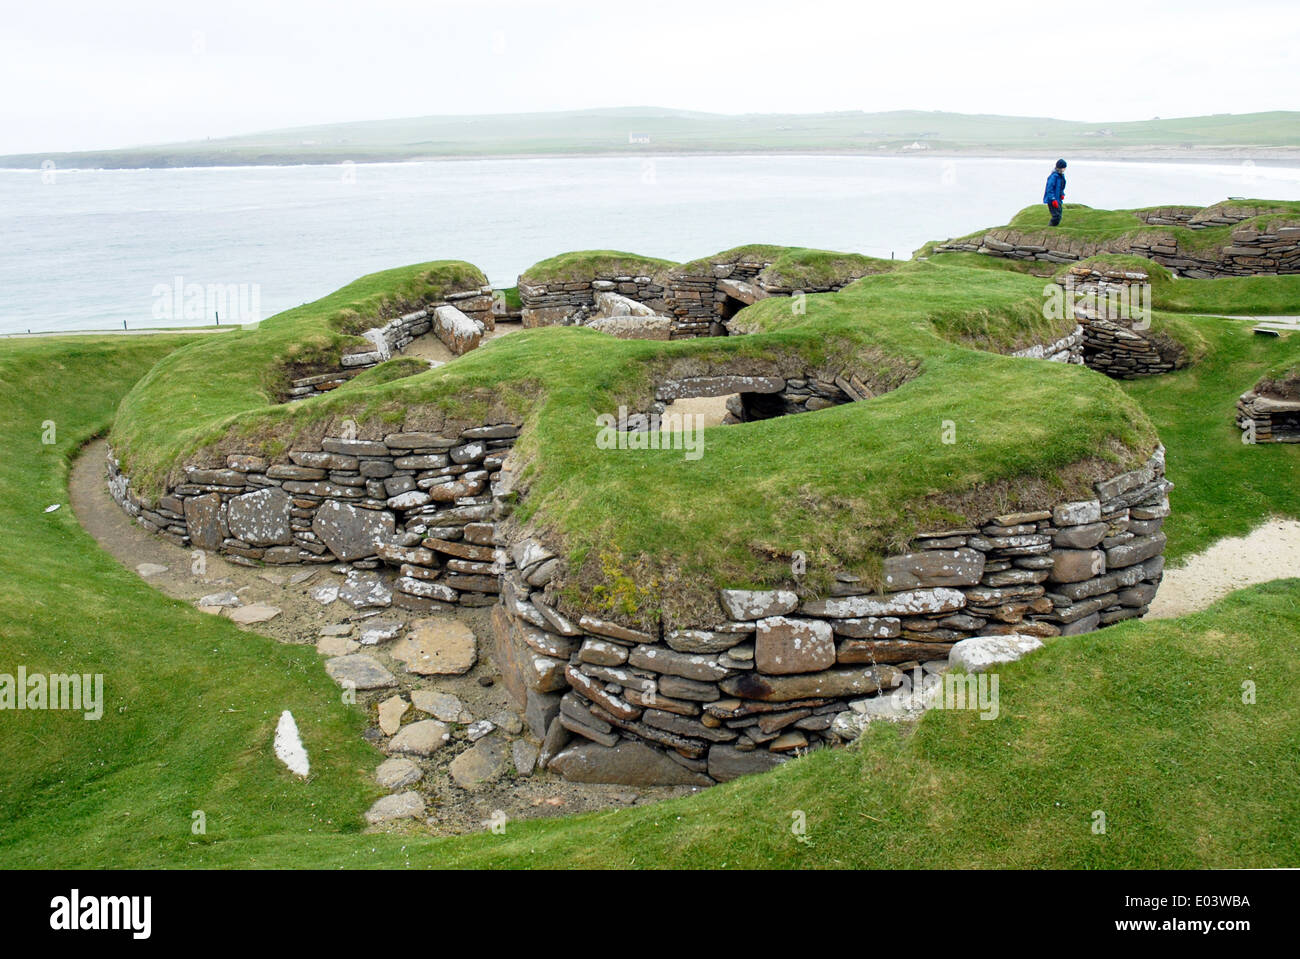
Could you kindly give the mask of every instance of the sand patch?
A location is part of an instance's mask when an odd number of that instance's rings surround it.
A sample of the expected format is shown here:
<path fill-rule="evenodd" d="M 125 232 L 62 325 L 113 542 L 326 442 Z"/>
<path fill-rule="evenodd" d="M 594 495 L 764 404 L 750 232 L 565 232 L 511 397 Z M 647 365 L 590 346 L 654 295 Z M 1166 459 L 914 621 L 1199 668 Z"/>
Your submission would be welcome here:
<path fill-rule="evenodd" d="M 1300 521 L 1271 518 L 1245 536 L 1224 538 L 1216 542 L 1203 552 L 1192 557 L 1181 567 L 1167 570 L 1146 618 L 1172 618 L 1203 609 L 1234 590 L 1273 580 L 1300 576 Z"/>

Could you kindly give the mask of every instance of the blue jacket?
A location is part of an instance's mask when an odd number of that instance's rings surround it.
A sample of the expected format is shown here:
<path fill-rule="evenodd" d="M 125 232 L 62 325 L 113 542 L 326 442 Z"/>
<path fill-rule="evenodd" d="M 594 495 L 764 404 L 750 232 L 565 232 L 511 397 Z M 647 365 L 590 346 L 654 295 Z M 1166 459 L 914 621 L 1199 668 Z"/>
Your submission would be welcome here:
<path fill-rule="evenodd" d="M 1062 203 L 1066 184 L 1066 177 L 1058 170 L 1053 170 L 1047 180 L 1043 201 L 1045 204 L 1055 200 Z"/>

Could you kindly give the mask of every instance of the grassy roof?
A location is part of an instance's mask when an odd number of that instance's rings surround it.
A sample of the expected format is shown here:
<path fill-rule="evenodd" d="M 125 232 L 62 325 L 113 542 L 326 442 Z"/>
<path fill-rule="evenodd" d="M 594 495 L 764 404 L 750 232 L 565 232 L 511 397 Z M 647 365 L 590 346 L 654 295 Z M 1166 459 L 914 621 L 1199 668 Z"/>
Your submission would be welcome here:
<path fill-rule="evenodd" d="M 605 250 L 588 250 L 567 252 L 541 261 L 526 269 L 520 276 L 521 282 L 529 283 L 580 282 L 602 277 L 624 275 L 654 275 L 662 270 L 676 266 L 674 261 L 619 251 Z"/>
<path fill-rule="evenodd" d="M 251 334 L 185 347 L 161 361 L 123 401 L 111 438 L 137 484 L 152 492 L 184 462 L 216 462 L 219 453 L 237 449 L 276 455 L 336 433 L 345 419 L 358 423 L 360 436 L 510 419 L 527 424 L 518 446 L 527 493 L 516 515 L 567 551 L 570 560 L 569 601 L 576 606 L 598 605 L 634 572 L 643 585 L 633 617 L 696 616 L 714 608 L 713 588 L 789 582 L 789 555 L 801 549 L 809 558 L 811 584 L 822 587 L 839 563 L 871 576 L 881 559 L 918 531 L 963 523 L 1013 508 L 1090 495 L 1090 482 L 1145 460 L 1156 444 L 1154 428 L 1111 380 L 1079 367 L 1017 359 L 973 347 L 1008 350 L 1061 335 L 1072 322 L 1043 319 L 1042 279 L 1003 272 L 909 262 L 890 273 L 866 277 L 838 293 L 811 295 L 801 316 L 785 297 L 764 301 L 742 312 L 754 335 L 666 342 L 618 340 L 588 329 L 556 327 L 522 331 L 497 340 L 437 369 L 387 382 L 361 383 L 295 404 L 271 405 L 260 385 L 283 358 L 277 340 Z M 669 377 L 725 372 L 834 376 L 849 371 L 887 392 L 877 398 L 814 413 L 706 430 L 703 457 L 688 461 L 680 450 L 600 450 L 595 446 L 597 415 L 649 407 L 655 383 Z M 295 321 L 285 314 L 264 324 L 276 332 L 315 314 L 304 306 Z"/>
<path fill-rule="evenodd" d="M 1095 209 L 1082 204 L 1065 203 L 1062 222 L 1056 227 L 1050 227 L 1045 204 L 1038 203 L 1022 208 L 1007 225 L 975 231 L 958 239 L 970 241 L 990 233 L 999 238 L 1014 237 L 1018 240 L 1058 249 L 1065 247 L 1087 253 L 1122 252 L 1129 242 L 1138 239 L 1159 240 L 1166 244 L 1176 243 L 1180 250 L 1195 253 L 1204 253 L 1232 245 L 1232 234 L 1239 230 L 1264 230 L 1276 222 L 1300 222 L 1300 201 L 1241 200 L 1221 202 L 1203 210 L 1202 215 L 1231 212 L 1253 214 L 1237 223 L 1211 226 L 1195 229 L 1184 225 L 1154 226 L 1146 224 L 1136 213 L 1160 208 L 1152 207 L 1135 210 L 1113 210 Z M 933 244 L 922 249 L 927 253 Z"/>
<path fill-rule="evenodd" d="M 898 261 L 888 260 L 857 254 L 802 248 L 786 248 L 778 254 L 760 276 L 766 284 L 791 289 L 810 289 L 841 285 L 864 276 L 888 272 L 898 266 Z"/>

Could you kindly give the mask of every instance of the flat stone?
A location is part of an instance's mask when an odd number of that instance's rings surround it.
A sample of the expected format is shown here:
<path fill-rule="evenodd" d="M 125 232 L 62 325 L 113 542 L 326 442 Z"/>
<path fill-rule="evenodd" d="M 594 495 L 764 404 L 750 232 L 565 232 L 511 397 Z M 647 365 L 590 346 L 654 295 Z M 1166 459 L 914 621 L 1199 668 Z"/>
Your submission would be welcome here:
<path fill-rule="evenodd" d="M 321 447 L 325 452 L 355 456 L 380 457 L 388 456 L 390 452 L 384 443 L 378 441 L 327 437 L 321 441 Z"/>
<path fill-rule="evenodd" d="M 966 596 L 958 590 L 944 587 L 930 589 L 905 591 L 893 594 L 883 598 L 864 596 L 853 596 L 815 600 L 803 604 L 801 611 L 809 615 L 833 618 L 852 618 L 906 616 L 916 616 L 951 612 L 966 606 Z"/>
<path fill-rule="evenodd" d="M 608 783 L 633 786 L 676 785 L 711 786 L 712 780 L 701 774 L 687 769 L 658 750 L 638 742 L 622 741 L 611 747 L 588 741 L 581 741 L 560 750 L 548 763 L 547 768 L 572 782 L 595 783 Z"/>
<path fill-rule="evenodd" d="M 148 578 L 159 575 L 167 571 L 169 567 L 160 564 L 152 563 L 140 563 L 136 568 L 138 574 L 143 578 Z"/>
<path fill-rule="evenodd" d="M 239 625 L 252 625 L 267 622 L 281 614 L 281 608 L 270 605 L 259 603 L 240 607 L 232 610 L 227 614 L 229 619 Z"/>
<path fill-rule="evenodd" d="M 873 640 L 869 639 L 847 639 L 840 643 L 837 652 L 837 661 L 842 664 L 896 664 L 914 661 L 922 662 L 948 658 L 952 644 L 898 639 Z"/>
<path fill-rule="evenodd" d="M 449 771 L 454 781 L 463 788 L 469 788 L 495 778 L 505 772 L 507 765 L 506 750 L 501 736 L 489 736 L 480 740 L 453 760 L 449 767 Z"/>
<path fill-rule="evenodd" d="M 633 667 L 700 681 L 715 681 L 724 677 L 728 672 L 727 668 L 721 665 L 712 657 L 701 655 L 679 653 L 661 646 L 641 645 L 634 648 L 629 655 L 628 664 Z"/>
<path fill-rule="evenodd" d="M 807 747 L 808 740 L 805 734 L 799 730 L 794 730 L 783 734 L 769 744 L 768 749 L 774 753 L 781 753 L 792 752 Z"/>
<path fill-rule="evenodd" d="M 992 666 L 1017 660 L 1026 654 L 1043 647 L 1042 640 L 1036 637 L 1020 634 L 1009 634 L 974 637 L 960 641 L 954 644 L 949 654 L 949 663 L 952 668 L 962 670 L 968 673 L 979 673 Z"/>
<path fill-rule="evenodd" d="M 347 636 L 322 636 L 316 644 L 317 653 L 323 656 L 330 657 L 344 656 L 354 652 L 360 648 L 359 643 Z"/>
<path fill-rule="evenodd" d="M 398 694 L 383 701 L 378 708 L 378 726 L 385 735 L 392 736 L 400 729 L 402 717 L 409 708 L 409 704 Z"/>
<path fill-rule="evenodd" d="M 525 712 L 525 721 L 532 734 L 540 739 L 544 737 L 552 721 L 559 712 L 561 699 L 560 694 L 552 692 L 541 692 L 529 688 L 526 693 Z"/>
<path fill-rule="evenodd" d="M 752 621 L 772 616 L 784 615 L 795 610 L 799 604 L 798 596 L 793 591 L 785 590 L 759 591 L 755 590 L 720 590 L 719 597 L 722 607 L 732 620 Z"/>
<path fill-rule="evenodd" d="M 219 492 L 201 495 L 185 497 L 184 502 L 184 512 L 188 534 L 192 545 L 197 548 L 216 552 L 221 548 L 224 537 L 221 520 L 222 502 Z"/>
<path fill-rule="evenodd" d="M 408 818 L 419 818 L 425 814 L 425 802 L 418 792 L 409 791 L 382 797 L 373 804 L 365 814 L 366 821 L 372 825 Z"/>
<path fill-rule="evenodd" d="M 830 624 L 822 620 L 804 619 L 776 616 L 757 621 L 755 644 L 755 665 L 762 674 L 779 675 L 816 672 L 834 665 L 836 658 L 834 635 Z"/>
<path fill-rule="evenodd" d="M 581 662 L 607 666 L 618 666 L 626 662 L 628 657 L 628 651 L 626 647 L 612 642 L 588 638 L 578 651 L 578 658 Z"/>
<path fill-rule="evenodd" d="M 895 617 L 866 617 L 858 618 L 835 619 L 831 624 L 834 632 L 838 635 L 858 639 L 885 639 L 899 636 L 901 631 L 901 620 Z"/>
<path fill-rule="evenodd" d="M 669 632 L 665 640 L 670 647 L 678 652 L 703 654 L 723 652 L 732 648 L 745 641 L 749 634 L 744 632 L 731 632 L 697 629 L 677 629 Z"/>
<path fill-rule="evenodd" d="M 402 628 L 402 623 L 391 620 L 371 620 L 363 623 L 360 638 L 361 645 L 371 646 L 394 639 L 400 632 Z"/>
<path fill-rule="evenodd" d="M 198 600 L 196 605 L 207 607 L 217 607 L 221 608 L 230 607 L 239 607 L 243 603 L 233 591 L 224 591 L 217 593 L 209 594 L 204 596 Z"/>
<path fill-rule="evenodd" d="M 477 643 L 473 632 L 462 622 L 452 617 L 432 617 L 415 621 L 406 637 L 396 642 L 390 652 L 393 658 L 405 664 L 408 671 L 420 675 L 456 675 L 468 672 L 477 662 Z"/>
<path fill-rule="evenodd" d="M 780 377 L 733 375 L 691 377 L 665 381 L 656 388 L 655 399 L 663 401 L 696 397 L 713 397 L 726 396 L 737 393 L 777 393 L 785 388 L 785 380 Z"/>
<path fill-rule="evenodd" d="M 787 757 L 761 749 L 742 751 L 729 744 L 715 744 L 710 747 L 707 760 L 709 776 L 718 782 L 727 782 L 742 776 L 766 772 L 785 762 Z"/>
<path fill-rule="evenodd" d="M 1112 547 L 1106 551 L 1106 565 L 1111 568 L 1125 568 L 1155 557 L 1163 552 L 1166 542 L 1166 536 L 1162 531 L 1149 536 L 1139 537 L 1122 544 Z"/>
<path fill-rule="evenodd" d="M 392 602 L 392 592 L 377 573 L 363 570 L 349 570 L 346 574 L 344 582 L 338 589 L 338 598 L 357 609 L 376 607 L 389 607 Z"/>
<path fill-rule="evenodd" d="M 254 546 L 290 545 L 293 541 L 291 522 L 292 498 L 279 487 L 268 487 L 234 497 L 228 504 L 227 523 L 232 536 Z"/>
<path fill-rule="evenodd" d="M 578 625 L 585 631 L 609 638 L 628 644 L 644 644 L 653 642 L 654 638 L 648 633 L 611 622 L 584 615 L 580 617 Z"/>
<path fill-rule="evenodd" d="M 1106 534 L 1108 524 L 1101 522 L 1083 525 L 1066 527 L 1057 531 L 1053 538 L 1053 545 L 1059 548 L 1076 549 L 1091 549 L 1099 544 Z"/>
<path fill-rule="evenodd" d="M 885 588 L 890 591 L 947 586 L 974 585 L 979 583 L 983 574 L 986 558 L 984 553 L 969 547 L 952 550 L 926 550 L 885 558 L 883 565 Z"/>
<path fill-rule="evenodd" d="M 398 789 L 415 784 L 423 778 L 423 771 L 414 761 L 403 757 L 388 758 L 376 768 L 375 778 L 379 785 L 388 789 Z"/>
<path fill-rule="evenodd" d="M 389 742 L 387 748 L 388 753 L 428 756 L 446 744 L 450 738 L 450 733 L 446 725 L 436 720 L 421 720 L 405 725 Z"/>
<path fill-rule="evenodd" d="M 526 777 L 531 776 L 536 768 L 539 755 L 539 748 L 523 739 L 516 739 L 511 744 L 512 759 L 519 775 Z"/>
<path fill-rule="evenodd" d="M 433 716 L 440 721 L 447 723 L 469 724 L 473 722 L 473 717 L 457 696 L 449 693 L 426 690 L 412 690 L 410 694 L 412 703 L 417 710 Z"/>
<path fill-rule="evenodd" d="M 392 541 L 395 535 L 395 522 L 392 512 L 367 509 L 327 499 L 317 510 L 312 523 L 312 531 L 336 558 L 346 562 L 375 555 L 378 545 Z"/>
<path fill-rule="evenodd" d="M 813 698 L 833 698 L 865 695 L 897 686 L 901 681 L 902 674 L 894 667 L 885 664 L 859 667 L 839 667 L 808 674 L 785 676 L 770 676 L 748 673 L 722 680 L 718 685 L 724 693 L 742 698 L 770 702 L 785 702 L 793 700 Z"/>
<path fill-rule="evenodd" d="M 396 679 L 383 665 L 368 655 L 357 653 L 332 658 L 326 661 L 325 668 L 329 676 L 342 686 L 362 690 L 381 688 L 396 685 Z"/>
<path fill-rule="evenodd" d="M 1054 564 L 1048 578 L 1053 583 L 1073 583 L 1085 581 L 1106 573 L 1107 569 L 1107 556 L 1102 551 L 1094 549 L 1083 550 L 1055 549 L 1051 554 Z"/>

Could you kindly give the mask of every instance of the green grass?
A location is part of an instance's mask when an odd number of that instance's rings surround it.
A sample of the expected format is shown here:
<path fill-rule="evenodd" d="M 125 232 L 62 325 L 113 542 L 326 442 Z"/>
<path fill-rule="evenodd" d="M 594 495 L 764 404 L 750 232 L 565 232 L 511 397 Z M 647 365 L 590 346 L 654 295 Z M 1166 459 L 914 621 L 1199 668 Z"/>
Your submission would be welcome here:
<path fill-rule="evenodd" d="M 916 252 L 933 263 L 1015 272 L 1045 277 L 1063 275 L 1076 265 L 1147 272 L 1152 288 L 1152 305 L 1159 310 L 1176 313 L 1247 315 L 1300 315 L 1300 275 L 1267 275 L 1202 279 L 1178 279 L 1161 264 L 1137 255 L 1120 253 L 1101 253 L 1087 257 L 1076 264 L 1061 265 L 963 252 L 933 252 L 936 244 L 930 243 Z M 1017 216 L 1032 223 L 1036 212 L 1032 209 Z M 1107 238 L 1127 235 L 1129 231 L 1118 231 Z M 1186 231 L 1194 237 L 1210 231 Z M 1218 236 L 1232 228 L 1222 227 Z"/>
<path fill-rule="evenodd" d="M 1043 203 L 1033 204 L 1020 210 L 1007 225 L 976 231 L 959 239 L 970 240 L 991 232 L 997 237 L 1011 237 L 1020 241 L 1059 248 L 1066 246 L 1088 254 L 1122 252 L 1135 240 L 1158 242 L 1163 245 L 1176 244 L 1180 252 L 1205 256 L 1232 244 L 1232 234 L 1237 230 L 1263 229 L 1276 222 L 1295 223 L 1300 215 L 1300 201 L 1243 200 L 1222 202 L 1204 209 L 1208 212 L 1219 210 L 1241 210 L 1256 214 L 1237 223 L 1194 229 L 1184 225 L 1150 226 L 1137 217 L 1138 210 L 1114 210 L 1096 209 L 1080 204 L 1065 203 L 1061 225 L 1054 227 L 1049 226 L 1049 215 Z M 930 253 L 937 244 L 931 243 L 921 248 L 920 253 Z"/>
<path fill-rule="evenodd" d="M 184 460 L 220 462 L 220 454 L 237 449 L 276 455 L 354 420 L 365 437 L 406 429 L 510 419 L 528 424 L 519 446 L 529 493 L 517 515 L 543 529 L 569 554 L 572 575 L 565 596 L 584 607 L 633 567 L 655 584 L 633 618 L 690 617 L 714 606 L 714 588 L 786 581 L 792 551 L 806 552 L 815 584 L 827 580 L 838 563 L 866 575 L 919 528 L 963 524 L 997 512 L 1090 493 L 1090 481 L 1141 462 L 1156 444 L 1152 425 L 1112 382 L 1075 367 L 1020 361 L 983 350 L 1007 351 L 1064 336 L 1074 321 L 1044 319 L 1041 280 L 1014 274 L 916 263 L 858 280 L 839 293 L 811 295 L 801 316 L 786 297 L 766 300 L 741 313 L 754 335 L 677 342 L 623 341 L 580 328 L 547 328 L 511 334 L 433 371 L 275 407 L 242 383 L 277 361 L 275 355 L 189 346 L 162 360 L 124 400 L 110 437 L 129 475 L 148 493 Z M 673 376 L 730 371 L 833 375 L 853 370 L 884 396 L 831 410 L 706 431 L 704 458 L 687 461 L 681 451 L 597 450 L 596 415 L 649 406 L 655 382 Z M 950 446 L 941 439 L 950 422 L 958 439 Z"/>
<path fill-rule="evenodd" d="M 1182 280 L 1153 284 L 1153 302 L 1161 309 L 1180 312 L 1243 315 L 1300 315 L 1300 275 L 1228 277 L 1196 280 Z"/>
<path fill-rule="evenodd" d="M 10 867 L 184 863 L 209 843 L 270 830 L 300 834 L 327 832 L 343 835 L 359 831 L 358 806 L 377 791 L 367 778 L 375 753 L 359 739 L 364 722 L 359 711 L 344 707 L 312 648 L 280 646 L 157 593 L 99 549 L 78 524 L 68 505 L 66 482 L 69 460 L 84 440 L 104 430 L 120 397 L 156 360 L 194 337 L 154 336 L 6 340 L 0 347 L 0 414 L 6 452 L 0 463 L 0 593 L 0 671 L 103 673 L 106 705 L 97 723 L 68 712 L 6 712 L 0 715 L 0 863 Z M 307 784 L 293 782 L 267 749 L 280 711 L 292 709 L 312 758 L 315 777 Z M 208 835 L 191 835 L 191 814 L 199 809 L 207 815 Z M 57 444 L 43 445 L 42 436 L 52 420 Z"/>
<path fill-rule="evenodd" d="M 618 251 L 602 250 L 589 250 L 564 253 L 539 262 L 526 269 L 520 276 L 521 282 L 537 284 L 564 282 L 588 282 L 595 278 L 619 275 L 654 275 L 662 270 L 676 265 L 673 261 Z"/>
<path fill-rule="evenodd" d="M 568 819 L 511 823 L 504 834 L 441 839 L 358 834 L 361 813 L 376 793 L 365 776 L 382 757 L 361 741 L 361 711 L 343 706 L 310 647 L 285 647 L 168 599 L 100 551 L 69 514 L 65 484 L 70 455 L 109 424 L 118 401 L 154 362 L 186 340 L 159 336 L 0 341 L 0 547 L 1 670 L 103 671 L 109 707 L 98 724 L 60 713 L 5 713 L 0 728 L 0 867 L 511 867 L 942 868 L 946 867 L 1211 868 L 1295 866 L 1300 860 L 1300 700 L 1300 580 L 1241 590 L 1206 611 L 1174 621 L 1126 623 L 1098 633 L 1055 640 L 1041 653 L 1000 671 L 1001 717 L 989 723 L 968 712 L 931 712 L 910 736 L 893 727 L 874 728 L 857 748 L 819 752 L 765 776 L 744 779 L 683 800 Z M 1211 348 L 1207 359 L 1187 371 L 1122 386 L 1145 407 L 1167 447 L 1175 513 L 1168 523 L 1171 556 L 1184 555 L 1219 535 L 1245 531 L 1274 509 L 1295 517 L 1300 447 L 1243 447 L 1231 422 L 1232 401 L 1262 371 L 1296 363 L 1289 340 L 1264 340 L 1224 321 L 1192 319 Z M 298 783 L 273 760 L 269 741 L 282 708 L 293 709 L 313 761 L 312 781 Z M 957 350 L 943 362 L 1012 362 L 990 355 Z M 582 352 L 590 339 L 546 340 L 554 351 Z M 807 841 L 798 843 L 790 828 L 795 809 L 807 815 Z M 207 813 L 207 836 L 191 835 L 192 811 Z M 1258 682 L 1258 704 L 1242 704 L 1241 683 Z M 47 419 L 57 423 L 57 445 L 39 443 Z M 1107 814 L 1106 835 L 1090 830 L 1096 809 Z M 996 302 L 997 284 L 978 283 L 981 300 Z"/>
<path fill-rule="evenodd" d="M 1167 450 L 1168 476 L 1177 486 L 1171 496 L 1173 511 L 1164 528 L 1169 538 L 1165 556 L 1173 562 L 1200 551 L 1221 537 L 1242 535 L 1270 514 L 1300 519 L 1300 447 L 1288 444 L 1243 445 L 1242 432 L 1235 424 L 1235 400 L 1264 376 L 1300 362 L 1300 337 L 1293 333 L 1278 338 L 1254 336 L 1246 323 L 1203 317 L 1183 317 L 1180 321 L 1195 328 L 1208 346 L 1205 355 L 1194 367 L 1156 377 L 1124 382 L 1123 388 L 1155 422 Z M 1212 282 L 1187 280 L 1179 283 Z"/>
<path fill-rule="evenodd" d="M 223 422 L 247 409 L 265 406 L 285 393 L 290 377 L 337 368 L 342 351 L 351 346 L 372 347 L 356 334 L 452 292 L 477 288 L 487 281 L 475 267 L 460 261 L 438 261 L 369 274 L 320 299 L 269 318 L 253 329 L 193 341 L 149 371 L 123 412 L 113 439 L 129 457 L 136 443 L 148 438 L 158 456 L 138 458 L 139 474 L 132 479 L 143 488 L 160 488 L 165 470 L 181 456 L 195 448 L 196 431 L 214 422 Z M 374 384 L 396 373 L 407 375 L 417 369 L 408 362 L 357 379 Z"/>

